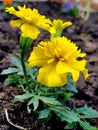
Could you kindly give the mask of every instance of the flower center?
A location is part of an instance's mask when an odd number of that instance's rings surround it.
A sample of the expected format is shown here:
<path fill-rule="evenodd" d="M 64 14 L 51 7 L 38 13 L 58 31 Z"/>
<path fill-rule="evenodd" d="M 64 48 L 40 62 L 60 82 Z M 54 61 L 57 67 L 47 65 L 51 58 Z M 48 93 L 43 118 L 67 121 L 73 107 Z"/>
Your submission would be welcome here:
<path fill-rule="evenodd" d="M 65 58 L 64 60 L 63 56 L 61 52 L 61 49 L 55 50 L 57 49 L 55 49 L 53 54 L 56 60 L 59 61 L 65 61 Z"/>

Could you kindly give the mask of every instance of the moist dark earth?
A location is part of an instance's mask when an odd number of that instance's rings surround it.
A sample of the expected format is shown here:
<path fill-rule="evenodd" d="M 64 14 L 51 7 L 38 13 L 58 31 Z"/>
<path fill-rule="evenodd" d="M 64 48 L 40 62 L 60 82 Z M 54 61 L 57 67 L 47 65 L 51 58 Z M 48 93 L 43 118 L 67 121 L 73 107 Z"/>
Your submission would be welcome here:
<path fill-rule="evenodd" d="M 98 12 L 91 13 L 90 18 L 86 21 L 85 21 L 81 18 L 76 18 L 73 16 L 69 14 L 65 13 L 61 11 L 60 5 L 56 4 L 57 3 L 43 2 L 29 2 L 31 3 L 27 3 L 27 6 L 32 8 L 36 8 L 38 9 L 40 13 L 45 15 L 52 20 L 55 18 L 57 19 L 61 19 L 65 21 L 69 21 L 69 20 L 73 22 L 73 26 L 69 27 L 63 31 L 63 34 L 76 43 L 82 50 L 82 51 L 87 53 L 86 60 L 87 58 L 87 67 L 89 71 L 89 76 L 85 81 L 82 76 L 80 78 L 76 85 L 77 89 L 78 89 L 79 93 L 74 95 L 73 98 L 68 101 L 68 105 L 72 108 L 77 108 L 82 106 L 85 105 L 92 107 L 98 111 Z M 0 75 L 0 130 L 18 130 L 17 128 L 10 124 L 8 122 L 5 115 L 5 108 L 7 108 L 8 112 L 9 118 L 13 123 L 21 126 L 28 129 L 29 130 L 63 130 L 64 128 L 64 123 L 60 122 L 61 121 L 54 116 L 53 116 L 51 120 L 47 122 L 40 120 L 38 120 L 36 116 L 32 114 L 28 114 L 26 106 L 26 103 L 23 102 L 19 103 L 19 102 L 14 105 L 11 104 L 11 99 L 13 99 L 15 95 L 17 95 L 22 92 L 21 91 L 20 89 L 16 89 L 16 87 L 12 85 L 6 85 L 5 86 L 4 81 L 7 77 L 7 75 Z M 9 59 L 12 56 L 19 56 L 19 45 L 18 41 L 20 33 L 18 29 L 15 28 L 15 29 L 11 27 L 9 23 L 11 19 L 14 19 L 14 16 L 7 14 L 4 10 L 0 10 L 0 72 L 1 74 L 2 70 L 12 66 Z M 35 42 L 36 45 L 38 41 L 45 39 L 43 40 L 48 40 L 49 36 L 47 32 L 42 32 L 39 37 Z M 92 125 L 98 127 L 98 119 L 90 119 L 89 122 Z M 72 130 L 82 130 L 82 128 L 78 126 L 77 127 Z M 19 4 L 23 5 L 23 2 Z"/>

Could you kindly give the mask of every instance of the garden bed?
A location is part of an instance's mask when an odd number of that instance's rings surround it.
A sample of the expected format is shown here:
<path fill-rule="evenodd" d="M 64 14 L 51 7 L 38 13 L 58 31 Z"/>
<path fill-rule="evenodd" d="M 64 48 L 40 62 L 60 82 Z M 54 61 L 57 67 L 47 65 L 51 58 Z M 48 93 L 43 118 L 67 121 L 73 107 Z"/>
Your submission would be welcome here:
<path fill-rule="evenodd" d="M 97 12 L 91 14 L 89 19 L 86 21 L 80 18 L 76 18 L 73 16 L 66 13 L 62 12 L 59 5 L 55 3 L 45 2 L 31 2 L 27 4 L 27 6 L 33 8 L 37 8 L 41 14 L 43 14 L 52 19 L 56 18 L 57 19 L 62 19 L 65 21 L 69 21 L 69 20 L 73 22 L 73 25 L 63 31 L 63 35 L 67 36 L 70 40 L 70 37 L 82 50 L 82 51 L 87 53 L 86 60 L 87 58 L 87 67 L 89 71 L 89 76 L 86 80 L 82 79 L 82 75 L 76 85 L 77 89 L 78 89 L 79 93 L 75 94 L 73 98 L 69 100 L 68 105 L 72 108 L 77 108 L 82 106 L 85 105 L 92 107 L 98 111 L 98 16 L 97 18 L 98 14 Z M 40 120 L 38 120 L 36 116 L 32 114 L 28 114 L 25 102 L 19 102 L 14 105 L 13 106 L 10 102 L 12 98 L 13 99 L 15 95 L 22 93 L 22 91 L 14 86 L 12 85 L 5 85 L 4 82 L 7 76 L 5 75 L 0 75 L 0 129 L 3 130 L 17 130 L 17 128 L 9 123 L 6 118 L 5 113 L 5 108 L 7 108 L 8 112 L 9 118 L 13 123 L 28 129 L 26 130 L 63 130 L 64 125 L 64 121 L 63 123 L 53 115 L 52 120 L 51 120 L 47 122 Z M 18 29 L 14 29 L 9 25 L 10 20 L 14 18 L 14 17 L 4 12 L 4 10 L 0 10 L 0 72 L 2 72 L 2 70 L 7 68 L 12 65 L 9 59 L 12 56 L 19 56 L 19 45 L 18 41 L 19 35 L 20 33 Z M 48 38 L 48 34 L 47 32 L 43 32 L 35 42 L 35 44 L 39 41 L 44 39 L 45 40 L 49 39 Z M 90 124 L 94 126 L 98 127 L 98 119 L 89 119 Z M 77 130 L 81 130 L 83 129 L 78 126 L 74 129 Z"/>

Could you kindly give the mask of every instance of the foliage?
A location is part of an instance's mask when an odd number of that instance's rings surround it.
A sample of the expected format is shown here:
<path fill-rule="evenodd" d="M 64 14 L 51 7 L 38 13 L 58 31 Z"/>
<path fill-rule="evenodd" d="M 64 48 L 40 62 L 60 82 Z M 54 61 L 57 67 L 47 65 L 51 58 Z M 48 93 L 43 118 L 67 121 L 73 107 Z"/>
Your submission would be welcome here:
<path fill-rule="evenodd" d="M 81 71 L 86 79 L 88 76 L 88 71 L 86 68 L 86 60 L 83 59 L 86 54 L 81 52 L 76 45 L 65 37 L 61 37 L 61 36 L 63 29 L 72 24 L 70 23 L 72 22 L 64 22 L 61 20 L 54 20 L 53 22 L 45 17 L 46 16 L 41 16 L 36 9 L 33 10 L 29 8 L 18 6 L 19 11 L 16 11 L 13 7 L 7 8 L 7 12 L 8 12 L 20 18 L 20 20 L 18 21 L 11 22 L 12 26 L 18 26 L 22 32 L 22 34 L 19 41 L 20 45 L 20 58 L 14 57 L 9 58 L 14 66 L 15 67 L 10 67 L 7 69 L 3 70 L 1 74 L 4 75 L 9 75 L 7 79 L 6 78 L 5 83 L 10 84 L 14 84 L 23 90 L 23 94 L 19 95 L 16 95 L 12 101 L 11 101 L 13 104 L 19 101 L 25 101 L 27 104 L 27 109 L 28 113 L 35 112 L 39 118 L 39 119 L 43 119 L 47 120 L 51 119 L 51 114 L 55 114 L 60 120 L 65 122 L 65 129 L 70 129 L 74 128 L 78 123 L 85 130 L 97 130 L 98 128 L 91 126 L 88 122 L 87 124 L 86 119 L 91 118 L 98 118 L 98 112 L 92 108 L 87 106 L 86 105 L 80 108 L 75 109 L 69 108 L 71 107 L 67 105 L 67 103 L 72 96 L 76 93 L 78 93 L 78 91 L 75 85 L 78 79 Z M 39 28 L 44 29 L 45 31 L 47 27 L 50 34 L 50 41 L 46 42 L 42 41 L 35 47 L 34 48 L 28 59 L 28 64 L 25 57 L 27 52 L 31 45 L 34 39 L 38 37 L 38 32 Z M 25 11 L 35 16 L 36 12 L 38 16 L 38 18 L 34 19 L 36 17 L 31 17 L 31 15 L 23 15 Z M 23 30 L 29 26 L 28 32 L 26 36 L 26 30 Z M 34 34 L 29 34 L 33 32 L 31 32 L 30 28 L 34 29 Z M 39 22 L 39 17 L 42 18 Z M 83 58 L 79 61 L 78 58 Z M 41 24 L 44 26 L 41 28 Z M 43 24 L 42 20 L 44 20 Z M 35 19 L 35 24 L 34 22 Z M 35 37 L 30 37 L 33 36 Z"/>

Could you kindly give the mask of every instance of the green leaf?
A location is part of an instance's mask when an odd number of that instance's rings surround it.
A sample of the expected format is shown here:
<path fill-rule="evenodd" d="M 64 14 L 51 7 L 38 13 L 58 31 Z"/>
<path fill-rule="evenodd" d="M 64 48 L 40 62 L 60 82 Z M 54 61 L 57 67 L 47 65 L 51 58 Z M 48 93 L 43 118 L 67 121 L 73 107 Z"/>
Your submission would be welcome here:
<path fill-rule="evenodd" d="M 82 107 L 77 109 L 76 110 L 77 114 L 78 113 L 83 115 L 80 115 L 80 118 L 98 118 L 98 112 L 90 107 L 89 107 L 85 105 L 85 106 Z"/>
<path fill-rule="evenodd" d="M 68 84 L 64 87 L 71 92 L 78 93 L 78 92 L 77 88 L 70 84 Z"/>
<path fill-rule="evenodd" d="M 68 73 L 67 79 L 68 83 L 72 84 L 73 85 L 77 84 L 72 80 L 72 74 L 70 73 Z"/>
<path fill-rule="evenodd" d="M 60 106 L 62 104 L 54 98 L 50 97 L 39 96 L 39 99 L 46 104 L 51 104 Z"/>
<path fill-rule="evenodd" d="M 51 111 L 49 110 L 51 109 L 45 109 L 39 112 L 39 119 L 41 119 L 48 118 Z"/>
<path fill-rule="evenodd" d="M 14 65 L 21 70 L 22 70 L 21 61 L 20 62 L 19 58 L 13 57 L 10 58 L 12 64 Z"/>
<path fill-rule="evenodd" d="M 70 99 L 74 94 L 70 92 L 65 92 L 64 95 L 65 96 L 64 99 L 66 101 Z"/>
<path fill-rule="evenodd" d="M 79 122 L 80 121 L 80 117 L 79 119 L 78 114 L 73 111 L 69 111 L 65 109 L 66 110 L 62 110 L 65 108 L 60 107 L 58 108 L 51 108 L 51 110 L 55 112 L 58 117 L 63 121 L 66 121 L 71 124 L 71 123 L 75 122 Z"/>
<path fill-rule="evenodd" d="M 9 78 L 5 79 L 4 83 L 7 85 L 13 83 L 19 85 L 20 85 L 20 82 L 22 85 L 22 78 L 15 74 L 11 74 L 13 75 L 8 75 L 8 77 Z"/>
<path fill-rule="evenodd" d="M 83 127 L 84 130 L 98 130 L 98 128 L 92 126 L 88 123 L 87 122 L 79 121 L 80 126 Z"/>
<path fill-rule="evenodd" d="M 33 94 L 29 93 L 24 94 L 15 96 L 14 100 L 15 99 L 17 101 L 26 100 L 33 97 Z"/>
<path fill-rule="evenodd" d="M 16 66 L 14 67 L 18 67 L 16 68 L 10 67 L 7 69 L 3 70 L 1 74 L 8 74 L 17 73 L 19 75 L 23 75 L 23 70 L 21 65 L 21 61 L 17 58 L 15 57 L 11 57 L 10 59 L 12 64 Z"/>
<path fill-rule="evenodd" d="M 35 111 L 38 107 L 39 105 L 39 100 L 35 98 L 33 98 L 28 102 L 27 107 L 27 109 L 29 113 L 31 112 L 30 105 L 33 104 L 34 108 L 33 110 Z"/>
<path fill-rule="evenodd" d="M 70 129 L 75 128 L 73 127 L 77 124 L 75 123 L 70 123 L 72 124 L 68 123 L 67 124 L 64 128 L 65 129 Z"/>
<path fill-rule="evenodd" d="M 10 74 L 18 72 L 18 69 L 17 68 L 13 68 L 9 67 L 8 69 L 4 69 L 1 73 L 3 75 Z"/>

